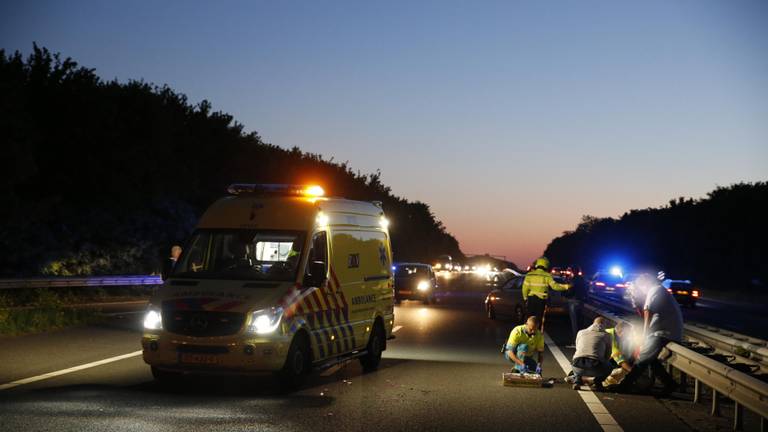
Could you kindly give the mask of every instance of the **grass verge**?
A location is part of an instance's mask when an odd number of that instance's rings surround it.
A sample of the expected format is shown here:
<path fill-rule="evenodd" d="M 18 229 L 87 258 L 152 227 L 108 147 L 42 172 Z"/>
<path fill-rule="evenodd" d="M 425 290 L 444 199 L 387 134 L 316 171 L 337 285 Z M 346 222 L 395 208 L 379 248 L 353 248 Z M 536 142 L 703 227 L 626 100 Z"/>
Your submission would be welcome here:
<path fill-rule="evenodd" d="M 96 311 L 92 310 L 65 307 L 65 302 L 54 292 L 44 289 L 35 291 L 21 305 L 15 298 L 7 296 L 0 296 L 0 335 L 9 336 L 45 332 L 57 329 L 95 322 L 100 319 Z"/>

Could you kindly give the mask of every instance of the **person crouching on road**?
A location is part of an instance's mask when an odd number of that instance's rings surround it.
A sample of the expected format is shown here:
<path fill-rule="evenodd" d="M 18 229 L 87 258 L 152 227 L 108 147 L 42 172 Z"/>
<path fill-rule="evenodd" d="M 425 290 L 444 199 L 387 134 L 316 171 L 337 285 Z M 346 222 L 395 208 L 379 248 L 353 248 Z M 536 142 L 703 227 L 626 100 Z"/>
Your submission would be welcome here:
<path fill-rule="evenodd" d="M 632 333 L 632 328 L 631 324 L 620 322 L 615 327 L 606 329 L 606 333 L 610 334 L 611 340 L 611 366 L 613 369 L 609 376 L 601 383 L 605 387 L 609 387 L 619 385 L 623 379 L 632 369 L 632 361 L 631 357 L 626 357 L 625 353 L 631 345 L 627 340 Z"/>
<path fill-rule="evenodd" d="M 609 363 L 611 354 L 611 337 L 605 330 L 605 320 L 601 317 L 597 317 L 591 326 L 579 331 L 576 338 L 576 350 L 573 359 L 572 364 L 574 375 L 574 380 L 573 389 L 578 390 L 581 384 L 591 380 L 596 390 L 601 390 L 603 380 L 610 374 L 612 369 Z"/>
<path fill-rule="evenodd" d="M 522 297 L 527 310 L 527 314 L 538 317 L 539 321 L 539 329 L 543 329 L 544 317 L 549 288 L 558 291 L 565 291 L 570 288 L 570 284 L 561 284 L 555 281 L 552 276 L 548 271 L 550 264 L 549 260 L 545 257 L 540 257 L 534 263 L 534 269 L 528 272 L 524 279 L 522 287 Z"/>
<path fill-rule="evenodd" d="M 650 367 L 654 373 L 654 377 L 662 381 L 664 385 L 664 393 L 671 393 L 677 386 L 674 380 L 657 358 L 668 342 L 678 342 L 682 341 L 683 325 L 683 319 L 679 305 L 672 295 L 661 285 L 659 280 L 647 273 L 637 278 L 631 286 L 633 296 L 644 297 L 643 314 L 644 321 L 642 346 L 634 366 L 621 384 L 626 390 Z"/>
<path fill-rule="evenodd" d="M 541 369 L 543 360 L 544 344 L 544 339 L 543 335 L 539 329 L 539 319 L 535 316 L 530 316 L 524 324 L 515 327 L 511 332 L 507 341 L 505 354 L 506 358 L 515 363 L 515 369 L 519 372 L 535 372 L 541 375 Z M 534 360 L 533 354 L 537 352 L 537 360 Z"/>

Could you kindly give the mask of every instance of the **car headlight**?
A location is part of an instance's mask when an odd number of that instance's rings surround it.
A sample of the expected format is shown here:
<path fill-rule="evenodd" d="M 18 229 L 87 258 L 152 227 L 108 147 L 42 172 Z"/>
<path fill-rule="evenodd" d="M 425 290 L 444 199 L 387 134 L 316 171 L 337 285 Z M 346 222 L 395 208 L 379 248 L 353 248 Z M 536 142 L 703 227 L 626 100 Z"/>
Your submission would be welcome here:
<path fill-rule="evenodd" d="M 255 333 L 262 334 L 266 334 L 274 332 L 279 326 L 283 313 L 283 307 L 277 307 L 253 312 L 251 319 L 250 330 Z"/>
<path fill-rule="evenodd" d="M 150 308 L 145 314 L 144 318 L 143 323 L 144 328 L 150 330 L 162 330 L 162 316 L 160 310 L 155 308 Z"/>
<path fill-rule="evenodd" d="M 420 281 L 417 285 L 417 289 L 420 291 L 425 291 L 429 289 L 430 287 L 430 286 L 429 282 L 425 281 Z"/>

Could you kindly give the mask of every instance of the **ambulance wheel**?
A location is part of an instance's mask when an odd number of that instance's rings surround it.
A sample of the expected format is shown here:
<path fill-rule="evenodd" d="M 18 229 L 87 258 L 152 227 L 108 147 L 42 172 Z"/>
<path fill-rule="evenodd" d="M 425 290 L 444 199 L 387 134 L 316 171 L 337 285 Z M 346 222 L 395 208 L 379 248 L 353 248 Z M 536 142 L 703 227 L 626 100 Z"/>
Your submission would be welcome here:
<path fill-rule="evenodd" d="M 492 305 L 489 305 L 487 308 L 487 317 L 492 320 L 495 320 L 496 318 L 496 314 L 494 309 Z"/>
<path fill-rule="evenodd" d="M 381 324 L 376 323 L 370 337 L 366 350 L 368 352 L 363 356 L 359 358 L 364 371 L 369 372 L 377 370 L 380 363 L 385 342 L 385 337 L 384 330 Z"/>
<path fill-rule="evenodd" d="M 289 349 L 283 369 L 278 373 L 278 377 L 283 388 L 292 389 L 298 387 L 304 382 L 311 369 L 311 356 L 309 343 L 306 336 L 300 332 L 293 340 Z"/>

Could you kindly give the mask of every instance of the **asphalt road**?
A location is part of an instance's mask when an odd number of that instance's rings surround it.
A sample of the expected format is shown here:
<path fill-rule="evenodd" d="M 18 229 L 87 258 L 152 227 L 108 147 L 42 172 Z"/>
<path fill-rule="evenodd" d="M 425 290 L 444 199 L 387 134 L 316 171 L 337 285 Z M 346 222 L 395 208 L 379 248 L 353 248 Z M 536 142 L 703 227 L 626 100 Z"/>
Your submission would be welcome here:
<path fill-rule="evenodd" d="M 706 324 L 763 339 L 768 339 L 768 317 L 766 313 L 768 309 L 764 303 L 750 303 L 725 301 L 706 298 L 701 298 L 695 308 L 684 308 L 683 313 L 686 321 L 693 321 Z"/>
<path fill-rule="evenodd" d="M 488 320 L 483 314 L 478 293 L 453 292 L 442 296 L 437 305 L 427 306 L 408 301 L 396 308 L 397 339 L 390 341 L 380 371 L 364 374 L 356 361 L 323 376 L 316 374 L 298 391 L 283 394 L 271 379 L 197 378 L 178 388 L 166 389 L 156 384 L 140 356 L 134 356 L 0 391 L 0 429 L 6 431 L 194 431 L 198 430 L 319 431 L 484 430 L 568 431 L 634 430 L 691 430 L 665 403 L 649 396 L 629 396 L 575 391 L 563 383 L 551 388 L 514 388 L 501 386 L 501 374 L 510 368 L 498 351 L 513 325 L 509 322 Z M 0 389 L 2 384 L 139 351 L 139 324 L 136 314 L 122 318 L 116 317 L 98 326 L 64 330 L 48 334 L 0 339 Z M 549 317 L 546 330 L 551 339 L 546 352 L 543 375 L 561 378 L 566 374 L 553 356 L 553 348 L 570 359 L 569 330 L 565 317 Z"/>

